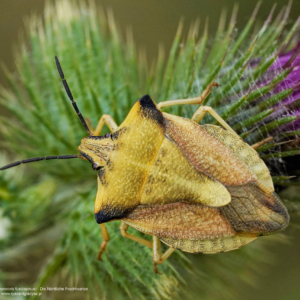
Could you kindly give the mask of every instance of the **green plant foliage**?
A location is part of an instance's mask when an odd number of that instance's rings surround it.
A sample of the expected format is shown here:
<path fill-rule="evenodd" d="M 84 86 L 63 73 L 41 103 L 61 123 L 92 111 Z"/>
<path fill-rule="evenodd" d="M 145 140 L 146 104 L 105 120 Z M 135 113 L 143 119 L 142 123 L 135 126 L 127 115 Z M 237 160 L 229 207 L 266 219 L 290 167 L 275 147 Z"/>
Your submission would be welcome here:
<path fill-rule="evenodd" d="M 287 45 L 286 51 L 294 47 L 299 21 L 288 31 L 284 29 L 289 7 L 272 22 L 271 15 L 259 32 L 254 30 L 255 11 L 244 30 L 237 34 L 235 27 L 236 7 L 227 28 L 225 14 L 221 16 L 219 29 L 214 39 L 208 37 L 207 23 L 199 39 L 197 21 L 192 27 L 186 39 L 182 38 L 181 22 L 168 58 L 162 51 L 150 69 L 145 56 L 138 54 L 130 32 L 125 42 L 121 37 L 111 12 L 105 13 L 91 2 L 88 6 L 81 1 L 57 1 L 46 6 L 43 22 L 40 18 L 32 18 L 28 27 L 28 42 L 21 45 L 16 61 L 17 74 L 6 73 L 10 88 L 1 90 L 0 104 L 11 112 L 8 117 L 1 117 L 1 131 L 4 137 L 3 146 L 12 151 L 18 159 L 48 155 L 77 154 L 77 148 L 85 133 L 65 93 L 54 62 L 55 54 L 59 57 L 66 77 L 75 99 L 84 117 L 95 127 L 102 113 L 109 114 L 120 124 L 134 103 L 145 93 L 149 93 L 156 102 L 198 96 L 213 79 L 221 85 L 207 99 L 206 104 L 214 107 L 251 144 L 256 143 L 280 126 L 296 121 L 294 116 L 281 116 L 275 119 L 267 120 L 275 110 L 273 106 L 292 93 L 292 88 L 276 95 L 272 92 L 288 75 L 293 68 L 283 70 L 264 85 L 253 87 L 279 56 L 281 47 Z M 0 173 L 0 207 L 12 223 L 8 238 L 0 243 L 1 278 L 6 285 L 48 286 L 52 283 L 61 286 L 68 285 L 89 288 L 89 292 L 80 297 L 94 299 L 193 299 L 197 295 L 204 299 L 229 299 L 235 296 L 235 285 L 247 280 L 253 282 L 255 271 L 250 265 L 266 263 L 269 253 L 265 248 L 266 242 L 258 241 L 238 251 L 212 256 L 185 254 L 177 250 L 159 269 L 164 275 L 158 276 L 152 272 L 151 250 L 122 237 L 118 230 L 119 222 L 108 223 L 108 228 L 111 238 L 107 251 L 103 256 L 103 262 L 98 262 L 96 258 L 101 239 L 100 230 L 93 217 L 93 202 L 96 192 L 96 177 L 90 166 L 82 160 L 55 160 L 51 162 L 42 162 Z M 259 150 L 266 160 L 299 154 L 299 149 L 290 149 L 283 152 L 277 152 L 278 145 L 277 141 Z M 36 263 L 23 279 L 11 279 L 11 272 L 20 272 L 20 261 L 26 260 L 33 256 L 34 251 Z M 197 107 L 180 106 L 165 109 L 172 113 L 190 117 Z M 248 66 L 253 58 L 262 58 L 255 67 Z M 280 234 L 267 240 L 276 243 L 283 238 Z M 277 178 L 280 182 L 290 178 L 282 176 Z M 300 134 L 290 130 L 289 135 Z M 15 263 L 9 259 L 9 252 Z M 213 122 L 209 117 L 204 121 Z M 132 231 L 139 236 L 143 234 Z M 107 127 L 102 134 L 108 132 Z"/>

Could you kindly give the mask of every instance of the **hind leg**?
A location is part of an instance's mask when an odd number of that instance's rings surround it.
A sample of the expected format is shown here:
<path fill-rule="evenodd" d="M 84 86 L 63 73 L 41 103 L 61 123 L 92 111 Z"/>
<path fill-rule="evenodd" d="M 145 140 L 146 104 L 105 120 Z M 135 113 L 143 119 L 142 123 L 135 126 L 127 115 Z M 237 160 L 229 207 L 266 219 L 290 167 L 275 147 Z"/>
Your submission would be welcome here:
<path fill-rule="evenodd" d="M 206 106 L 200 106 L 196 111 L 192 117 L 191 120 L 195 121 L 196 123 L 200 123 L 206 113 L 208 113 L 220 123 L 225 129 L 230 131 L 234 133 L 234 134 L 238 136 L 234 130 L 225 122 L 222 118 L 212 107 Z"/>
<path fill-rule="evenodd" d="M 159 109 L 163 107 L 178 105 L 183 104 L 201 104 L 207 96 L 211 93 L 211 89 L 216 86 L 217 88 L 218 84 L 219 83 L 213 82 L 211 83 L 210 83 L 202 93 L 200 96 L 192 98 L 185 99 L 171 100 L 160 102 L 157 106 Z"/>
<path fill-rule="evenodd" d="M 154 271 L 156 274 L 160 274 L 159 273 L 157 266 L 158 264 L 162 264 L 176 249 L 172 248 L 169 248 L 162 256 L 161 251 L 161 244 L 160 240 L 157 236 L 153 236 L 153 265 Z"/>

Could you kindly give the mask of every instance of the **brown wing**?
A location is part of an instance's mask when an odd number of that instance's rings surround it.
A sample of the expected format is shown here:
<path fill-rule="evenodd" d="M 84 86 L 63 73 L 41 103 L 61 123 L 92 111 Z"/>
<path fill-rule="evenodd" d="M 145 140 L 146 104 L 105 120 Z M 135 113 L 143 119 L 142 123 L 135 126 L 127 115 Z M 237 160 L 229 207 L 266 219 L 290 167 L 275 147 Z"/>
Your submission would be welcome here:
<path fill-rule="evenodd" d="M 256 151 L 235 134 L 218 126 L 207 124 L 200 127 L 223 144 L 227 146 L 230 150 L 234 152 L 237 157 L 244 162 L 251 171 L 257 176 L 258 182 L 261 188 L 268 193 L 274 192 L 274 188 L 272 179 L 269 171 L 267 167 Z"/>
<path fill-rule="evenodd" d="M 268 195 L 259 188 L 257 184 L 249 184 L 242 186 L 229 188 L 232 200 L 230 204 L 217 208 L 209 207 L 198 204 L 180 203 L 173 203 L 162 205 L 138 205 L 123 221 L 139 231 L 152 235 L 156 235 L 165 243 L 171 247 L 176 248 L 189 252 L 193 252 L 214 253 L 236 249 L 253 240 L 258 236 L 270 234 L 286 227 L 289 221 L 289 217 L 285 208 L 275 193 Z"/>
<path fill-rule="evenodd" d="M 225 144 L 201 126 L 191 120 L 164 113 L 163 115 L 166 119 L 166 136 L 178 146 L 181 152 L 189 162 L 192 165 L 199 171 L 227 186 L 245 185 L 250 182 L 257 182 L 257 177 L 255 174 L 240 157 Z"/>

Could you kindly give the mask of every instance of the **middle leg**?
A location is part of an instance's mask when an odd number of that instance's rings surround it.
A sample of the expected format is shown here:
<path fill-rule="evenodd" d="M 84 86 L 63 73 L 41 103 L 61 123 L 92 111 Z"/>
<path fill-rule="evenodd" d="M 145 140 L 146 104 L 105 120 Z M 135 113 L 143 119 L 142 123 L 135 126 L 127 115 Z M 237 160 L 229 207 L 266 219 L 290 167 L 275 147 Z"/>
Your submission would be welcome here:
<path fill-rule="evenodd" d="M 152 242 L 142 238 L 135 236 L 131 234 L 127 233 L 127 231 L 129 227 L 129 225 L 128 225 L 123 222 L 121 222 L 121 224 L 119 228 L 122 235 L 123 236 L 127 238 L 137 242 L 145 246 L 151 248 L 149 249 L 153 249 L 153 245 Z"/>

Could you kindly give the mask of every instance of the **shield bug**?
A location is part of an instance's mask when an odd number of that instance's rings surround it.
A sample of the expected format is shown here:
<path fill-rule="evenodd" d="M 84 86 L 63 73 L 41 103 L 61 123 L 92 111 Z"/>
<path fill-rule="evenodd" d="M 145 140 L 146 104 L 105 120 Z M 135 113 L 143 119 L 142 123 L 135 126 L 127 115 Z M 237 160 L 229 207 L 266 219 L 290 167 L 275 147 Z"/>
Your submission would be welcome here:
<path fill-rule="evenodd" d="M 157 265 L 163 263 L 175 249 L 193 253 L 216 253 L 237 249 L 263 235 L 268 235 L 287 227 L 289 220 L 288 212 L 274 191 L 273 183 L 268 169 L 253 147 L 244 142 L 212 108 L 207 106 L 200 106 L 190 119 L 162 112 L 161 107 L 183 104 L 201 104 L 217 83 L 210 83 L 199 97 L 187 99 L 165 101 L 156 105 L 148 95 L 143 96 L 134 105 L 121 125 L 117 125 L 111 116 L 105 114 L 101 117 L 95 130 L 90 130 L 74 101 L 60 64 L 56 56 L 55 61 L 65 89 L 80 120 L 89 136 L 83 138 L 79 147 L 80 155 L 49 156 L 28 159 L 10 164 L 1 168 L 3 170 L 17 165 L 41 160 L 58 159 L 81 158 L 90 162 L 97 175 L 98 189 L 95 201 L 95 219 L 100 225 L 103 240 L 98 255 L 99 260 L 109 240 L 109 234 L 104 223 L 121 219 L 120 231 L 123 236 L 153 249 L 154 272 L 158 272 Z M 221 126 L 198 124 L 207 112 L 219 122 Z M 126 233 L 129 226 L 153 237 L 151 241 Z M 105 123 L 112 133 L 102 136 L 100 135 Z M 170 247 L 165 253 L 161 253 L 161 241 Z"/>

